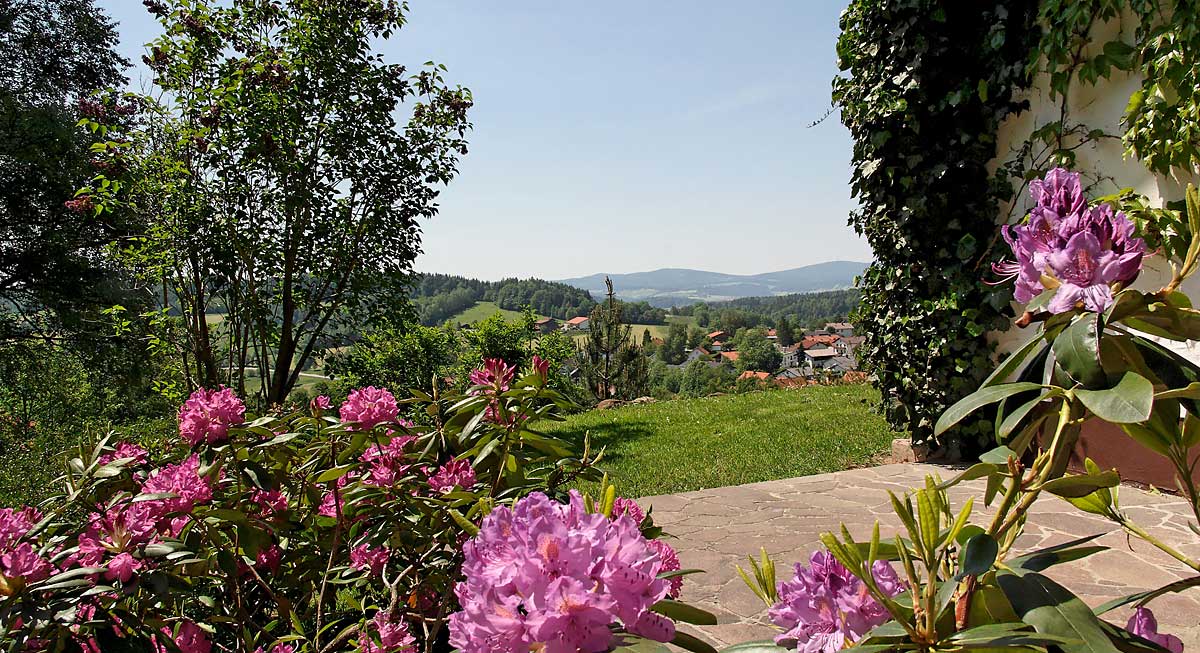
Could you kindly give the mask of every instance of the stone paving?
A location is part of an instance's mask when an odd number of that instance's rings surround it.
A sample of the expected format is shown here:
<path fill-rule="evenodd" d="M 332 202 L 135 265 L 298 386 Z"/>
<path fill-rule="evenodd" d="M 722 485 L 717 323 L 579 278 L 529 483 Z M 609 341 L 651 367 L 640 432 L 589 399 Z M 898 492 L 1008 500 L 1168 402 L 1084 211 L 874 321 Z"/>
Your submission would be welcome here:
<path fill-rule="evenodd" d="M 956 470 L 921 464 L 899 464 L 640 499 L 642 506 L 653 506 L 654 520 L 679 539 L 670 542 L 679 552 L 683 567 L 705 569 L 707 573 L 686 576 L 682 599 L 716 613 L 720 624 L 698 629 L 701 635 L 717 646 L 773 636 L 762 602 L 749 591 L 734 568 L 764 547 L 777 563 L 780 579 L 791 578 L 793 563 L 806 559 L 819 544 L 819 534 L 845 523 L 856 539 L 867 539 L 877 518 L 885 535 L 899 528 L 885 491 L 889 489 L 899 493 L 922 484 L 926 473 L 950 478 Z M 1063 500 L 1048 496 L 1036 503 L 1018 549 L 1041 548 L 1091 534 L 1107 533 L 1096 541 L 1112 549 L 1085 559 L 1051 568 L 1046 573 L 1068 587 L 1093 606 L 1116 597 L 1151 589 L 1189 576 L 1187 567 L 1140 540 L 1130 539 L 1106 520 L 1077 511 Z M 1185 500 L 1122 486 L 1119 493 L 1121 504 L 1138 525 L 1192 557 L 1200 557 L 1200 539 L 1186 525 L 1191 514 Z M 1200 588 L 1162 597 L 1152 604 L 1160 623 L 1160 631 L 1180 635 L 1188 651 L 1200 650 Z M 982 518 L 983 481 L 963 483 L 950 491 L 952 506 L 959 508 L 968 496 L 976 496 L 975 522 Z M 1107 618 L 1123 624 L 1129 611 L 1113 611 Z"/>

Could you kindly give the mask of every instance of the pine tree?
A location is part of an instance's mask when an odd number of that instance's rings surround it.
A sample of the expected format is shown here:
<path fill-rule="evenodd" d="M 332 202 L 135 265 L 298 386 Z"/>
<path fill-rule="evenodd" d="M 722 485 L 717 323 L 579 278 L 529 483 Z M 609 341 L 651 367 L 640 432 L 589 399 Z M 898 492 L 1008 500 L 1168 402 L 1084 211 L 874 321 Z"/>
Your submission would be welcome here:
<path fill-rule="evenodd" d="M 597 400 L 614 399 L 633 399 L 644 393 L 648 379 L 648 369 L 644 354 L 631 337 L 632 327 L 622 321 L 622 304 L 615 299 L 611 280 L 606 277 L 607 297 L 605 302 L 596 306 L 589 315 L 589 331 L 587 340 L 578 353 L 581 379 Z"/>
<path fill-rule="evenodd" d="M 793 328 L 787 316 L 781 316 L 776 327 L 777 341 L 781 347 L 787 347 L 793 345 L 795 341 Z"/>

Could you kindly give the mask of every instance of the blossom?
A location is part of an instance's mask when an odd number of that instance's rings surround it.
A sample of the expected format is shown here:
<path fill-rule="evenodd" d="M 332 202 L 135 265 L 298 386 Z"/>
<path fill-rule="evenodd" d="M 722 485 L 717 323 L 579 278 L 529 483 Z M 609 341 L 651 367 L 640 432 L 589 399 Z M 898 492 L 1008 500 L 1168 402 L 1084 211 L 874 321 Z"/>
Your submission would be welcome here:
<path fill-rule="evenodd" d="M 364 479 L 364 483 L 375 486 L 384 487 L 395 485 L 408 471 L 411 467 L 407 460 L 405 447 L 417 438 L 411 436 L 402 435 L 393 437 L 384 445 L 376 444 L 368 448 L 360 457 L 360 461 L 369 464 L 369 469 Z"/>
<path fill-rule="evenodd" d="M 531 365 L 533 372 L 544 380 L 548 377 L 550 362 L 535 354 L 532 358 Z"/>
<path fill-rule="evenodd" d="M 124 464 L 145 465 L 148 461 L 148 452 L 143 448 L 136 444 L 125 441 L 117 443 L 113 451 L 101 455 L 97 461 L 99 465 L 107 465 L 115 460 L 130 459 Z"/>
<path fill-rule="evenodd" d="M 332 402 L 329 396 L 324 395 L 320 395 L 310 400 L 310 410 L 315 413 L 318 413 L 322 411 L 329 410 L 332 406 Z"/>
<path fill-rule="evenodd" d="M 42 514 L 35 508 L 27 506 L 21 509 L 9 508 L 0 508 L 0 551 L 4 551 L 15 545 L 36 523 L 42 519 Z"/>
<path fill-rule="evenodd" d="M 174 635 L 172 635 L 171 629 L 167 627 L 162 628 L 161 632 L 173 641 L 181 653 L 210 653 L 212 646 L 205 632 L 193 622 L 185 620 L 178 626 Z M 168 648 L 157 641 L 153 641 L 155 653 L 168 653 Z"/>
<path fill-rule="evenodd" d="M 160 526 L 161 510 L 149 502 L 115 504 L 99 513 L 92 513 L 89 517 L 87 526 L 78 537 L 78 551 L 74 559 L 84 566 L 99 566 L 109 553 L 129 552 L 156 540 Z M 133 569 L 132 563 L 128 560 L 117 562 L 117 575 Z"/>
<path fill-rule="evenodd" d="M 327 517 L 338 517 L 340 513 L 344 511 L 345 499 L 345 494 L 340 490 L 353 480 L 355 480 L 355 476 L 352 472 L 339 477 L 334 484 L 338 491 L 329 491 L 324 496 L 318 510 L 319 515 Z"/>
<path fill-rule="evenodd" d="M 597 652 L 607 650 L 613 641 L 610 626 L 619 621 L 629 632 L 658 641 L 670 641 L 674 636 L 674 623 L 649 608 L 669 594 L 669 582 L 656 577 L 663 571 L 663 559 L 638 530 L 638 525 L 627 515 L 612 519 L 586 512 L 580 493 L 572 491 L 569 505 L 558 504 L 540 493 L 529 494 L 511 508 L 497 507 L 482 522 L 479 533 L 463 545 L 465 579 L 454 588 L 462 609 L 450 617 L 450 643 L 465 653 L 481 653 L 485 651 L 527 651 L 537 643 L 547 653 L 563 651 Z"/>
<path fill-rule="evenodd" d="M 342 422 L 354 423 L 356 430 L 370 430 L 379 424 L 397 421 L 399 413 L 398 407 L 395 397 L 386 389 L 369 386 L 352 391 L 340 408 L 339 412 Z"/>
<path fill-rule="evenodd" d="M 117 579 L 126 584 L 136 573 L 143 566 L 141 561 L 137 560 L 129 552 L 122 552 L 111 559 L 108 564 L 104 577 L 109 580 Z"/>
<path fill-rule="evenodd" d="M 640 525 L 645 518 L 645 514 L 638 504 L 634 500 L 623 497 L 617 497 L 614 501 L 612 512 L 612 518 L 615 519 L 620 516 L 624 515 L 628 515 L 635 523 Z"/>
<path fill-rule="evenodd" d="M 647 543 L 651 549 L 657 552 L 662 562 L 660 573 L 665 572 L 674 572 L 682 570 L 682 566 L 677 553 L 669 544 L 660 540 L 649 540 Z M 671 598 L 676 599 L 681 595 L 683 579 L 682 576 L 675 576 L 668 579 L 670 587 L 668 593 Z"/>
<path fill-rule="evenodd" d="M 1097 312 L 1104 310 L 1113 303 L 1112 288 L 1117 285 L 1126 285 L 1134 280 L 1140 271 L 1146 248 L 1143 240 L 1134 236 L 1134 225 L 1125 215 L 1104 204 L 1089 208 L 1083 195 L 1079 175 L 1056 167 L 1044 179 L 1031 182 L 1030 191 L 1035 203 L 1025 224 L 1005 227 L 1001 233 L 1017 259 L 993 265 L 993 271 L 1015 281 L 1014 298 L 1026 304 L 1049 287 L 1058 289 L 1046 309 L 1053 313 L 1062 313 L 1080 309 Z"/>
<path fill-rule="evenodd" d="M 270 649 L 270 653 L 295 653 L 295 645 L 288 643 L 277 643 Z M 256 648 L 255 653 L 266 653 L 262 646 Z"/>
<path fill-rule="evenodd" d="M 0 556 L 0 575 L 10 579 L 15 578 L 20 578 L 27 582 L 32 582 L 42 580 L 48 577 L 53 569 L 52 565 L 38 554 L 29 542 L 22 542 Z"/>
<path fill-rule="evenodd" d="M 468 489 L 475 485 L 476 481 L 475 472 L 467 459 L 453 459 L 442 466 L 428 478 L 429 487 L 436 492 L 447 492 L 457 487 Z"/>
<path fill-rule="evenodd" d="M 809 568 L 797 562 L 793 580 L 778 583 L 779 601 L 768 610 L 770 619 L 785 631 L 774 639 L 778 645 L 811 653 L 835 653 L 860 638 L 872 628 L 886 622 L 890 617 L 885 608 L 868 593 L 866 585 L 827 552 L 818 550 L 811 555 Z M 892 597 L 904 589 L 891 566 L 883 561 L 877 561 L 871 570 L 881 590 Z"/>
<path fill-rule="evenodd" d="M 260 548 L 255 557 L 255 567 L 272 572 L 277 571 L 282 561 L 282 551 L 277 545 L 273 544 Z"/>
<path fill-rule="evenodd" d="M 225 440 L 228 436 L 228 428 L 244 423 L 245 406 L 228 387 L 215 390 L 200 388 L 191 394 L 181 407 L 178 415 L 180 435 L 192 446 L 204 441 L 211 444 Z"/>
<path fill-rule="evenodd" d="M 378 636 L 379 641 L 377 645 L 371 635 L 365 632 L 359 637 L 360 648 L 363 653 L 416 653 L 416 640 L 410 633 L 406 624 L 401 620 L 392 620 L 385 611 L 380 611 L 375 614 L 371 622 L 373 629 Z"/>
<path fill-rule="evenodd" d="M 508 391 L 516 371 L 515 366 L 507 365 L 503 360 L 496 358 L 484 359 L 484 366 L 471 372 L 470 380 L 474 387 L 470 392 L 472 395 L 492 397 L 485 411 L 485 419 L 493 423 L 508 424 L 509 420 L 504 416 L 498 396 L 502 393 Z"/>
<path fill-rule="evenodd" d="M 195 505 L 206 503 L 212 499 L 212 488 L 207 478 L 199 475 L 199 458 L 195 453 L 188 458 L 177 464 L 165 466 L 152 474 L 142 486 L 141 490 L 143 494 L 170 493 L 173 497 L 143 502 L 148 507 L 154 509 L 159 517 L 171 518 L 167 528 L 159 528 L 168 531 L 176 537 L 188 520 L 188 515 Z"/>
<path fill-rule="evenodd" d="M 364 543 L 351 550 L 350 559 L 352 566 L 360 571 L 368 570 L 371 575 L 376 576 L 381 575 L 389 559 L 390 553 L 389 548 L 380 546 L 376 548 Z"/>
<path fill-rule="evenodd" d="M 1128 621 L 1126 628 L 1129 632 L 1159 645 L 1172 653 L 1182 653 L 1184 647 L 1181 639 L 1174 635 L 1159 633 L 1157 621 L 1152 611 L 1148 607 L 1138 606 Z"/>

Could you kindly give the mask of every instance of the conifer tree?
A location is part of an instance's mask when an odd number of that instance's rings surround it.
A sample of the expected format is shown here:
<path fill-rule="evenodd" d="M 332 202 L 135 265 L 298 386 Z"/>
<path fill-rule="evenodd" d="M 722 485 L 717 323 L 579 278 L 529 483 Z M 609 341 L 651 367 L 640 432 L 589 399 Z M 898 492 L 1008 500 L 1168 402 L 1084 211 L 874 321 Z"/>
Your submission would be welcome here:
<path fill-rule="evenodd" d="M 615 299 L 611 280 L 606 277 L 607 298 L 605 302 L 596 306 L 590 314 L 588 339 L 578 352 L 581 380 L 597 400 L 614 399 L 632 399 L 644 394 L 648 378 L 647 362 L 641 348 L 632 340 L 632 326 L 624 323 L 622 317 L 622 304 Z"/>

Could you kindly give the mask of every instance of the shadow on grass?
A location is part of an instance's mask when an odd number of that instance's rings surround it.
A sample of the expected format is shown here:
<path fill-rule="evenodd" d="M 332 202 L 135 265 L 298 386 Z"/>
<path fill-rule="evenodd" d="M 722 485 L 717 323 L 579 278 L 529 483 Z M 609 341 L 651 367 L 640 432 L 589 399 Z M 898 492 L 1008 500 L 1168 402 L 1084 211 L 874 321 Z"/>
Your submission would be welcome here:
<path fill-rule="evenodd" d="M 606 463 L 612 463 L 620 461 L 635 450 L 631 448 L 620 447 L 616 445 L 629 443 L 655 436 L 655 431 L 649 426 L 650 422 L 646 420 L 623 419 L 618 421 L 591 425 L 575 425 L 567 426 L 563 423 L 553 423 L 544 427 L 546 431 L 573 444 L 582 452 L 585 435 L 590 434 L 591 449 L 593 453 L 603 447 L 605 451 L 600 467 L 604 467 Z"/>

